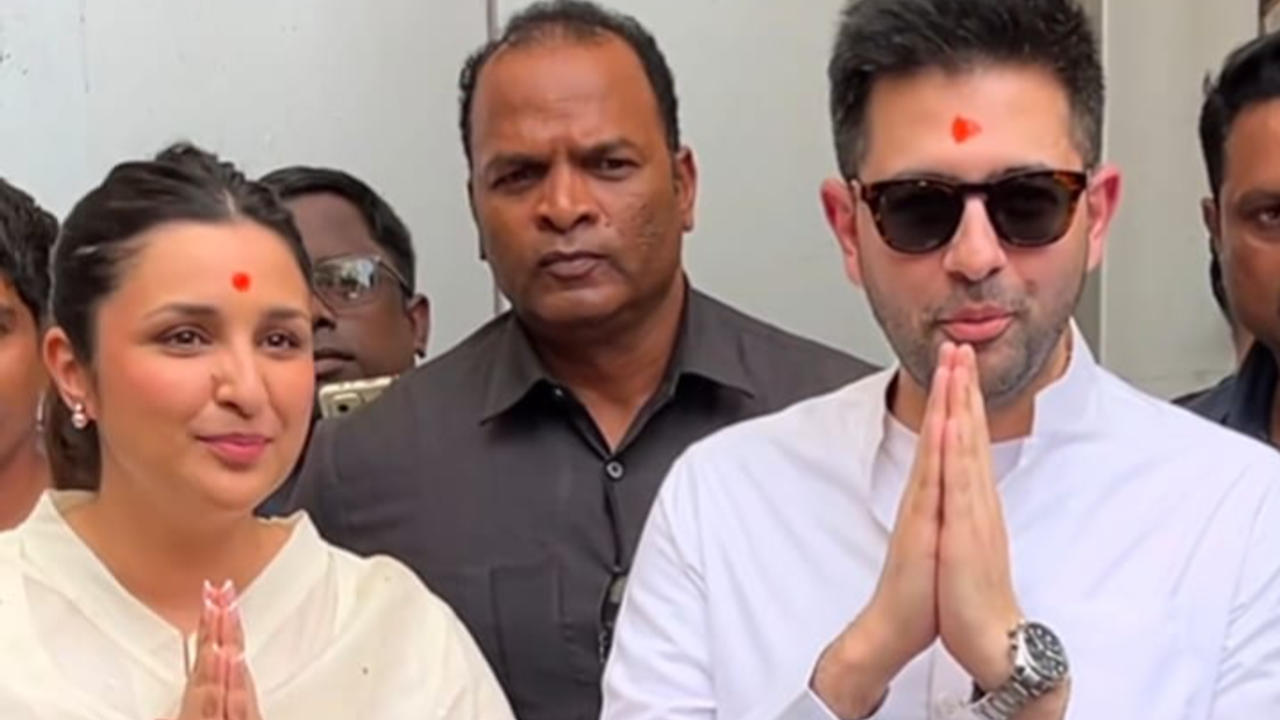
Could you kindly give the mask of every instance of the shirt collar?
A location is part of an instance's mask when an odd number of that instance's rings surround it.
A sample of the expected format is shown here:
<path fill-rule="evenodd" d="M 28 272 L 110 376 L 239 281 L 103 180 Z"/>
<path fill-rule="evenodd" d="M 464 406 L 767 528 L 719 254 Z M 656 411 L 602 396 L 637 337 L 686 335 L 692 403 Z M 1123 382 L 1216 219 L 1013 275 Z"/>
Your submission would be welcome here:
<path fill-rule="evenodd" d="M 1022 440 L 1016 467 L 1026 462 L 1037 450 L 1056 445 L 1073 438 L 1099 431 L 1101 425 L 1097 420 L 1095 393 L 1101 372 L 1085 340 L 1073 323 L 1070 328 L 1071 352 L 1065 373 L 1040 391 L 1034 401 L 1034 415 L 1031 433 Z M 892 477 L 892 486 L 876 485 L 875 460 L 886 438 L 888 412 L 888 392 L 901 366 L 875 374 L 860 383 L 865 391 L 859 394 L 860 409 L 845 414 L 853 425 L 842 434 L 856 439 L 860 466 L 855 479 L 877 518 L 886 529 L 892 529 L 906 477 Z"/>
<path fill-rule="evenodd" d="M 1275 355 L 1262 342 L 1255 342 L 1231 383 L 1230 396 L 1224 419 L 1226 425 L 1253 436 L 1270 442 L 1271 430 L 1271 414 L 1280 370 L 1277 366 Z"/>
<path fill-rule="evenodd" d="M 1047 439 L 1059 440 L 1093 434 L 1103 427 L 1097 416 L 1096 392 L 1102 371 L 1086 341 L 1073 321 L 1069 327 L 1070 354 L 1066 371 L 1057 379 L 1041 390 L 1035 399 L 1032 430 L 1028 439 L 1034 444 Z"/>
<path fill-rule="evenodd" d="M 1067 367 L 1062 376 L 1040 391 L 1035 400 L 1033 426 L 1022 455 L 1024 461 L 1033 448 L 1049 440 L 1059 441 L 1096 432 L 1101 428 L 1097 419 L 1096 391 L 1101 371 L 1086 341 L 1073 322 L 1070 327 L 1071 352 Z M 885 437 L 885 416 L 888 412 L 888 392 L 901 367 L 897 365 L 860 381 L 864 391 L 859 398 L 859 410 L 848 414 L 851 425 L 847 430 L 847 435 L 856 439 L 861 466 L 859 476 L 869 492 L 875 457 Z"/>
<path fill-rule="evenodd" d="M 697 376 L 754 398 L 757 391 L 744 362 L 745 349 L 729 315 L 733 311 L 717 301 L 690 288 L 686 295 L 677 342 L 662 385 L 674 387 L 674 381 L 685 376 Z M 481 421 L 486 422 L 508 411 L 522 400 L 539 384 L 557 384 L 539 358 L 526 329 L 514 313 L 509 312 L 502 318 L 492 351 Z"/>
<path fill-rule="evenodd" d="M 65 513 L 93 498 L 91 491 L 50 491 L 42 496 L 26 521 L 18 528 L 24 553 L 41 577 L 81 609 L 93 615 L 99 627 L 155 676 L 177 682 L 186 675 L 181 663 L 184 643 L 188 645 L 188 655 L 193 658 L 195 636 L 183 638 L 179 631 L 125 589 L 106 566 L 65 520 Z M 327 548 L 305 513 L 299 512 L 287 518 L 270 519 L 261 522 L 291 527 L 290 537 L 249 586 L 241 589 L 240 605 L 243 615 L 253 619 L 245 625 L 246 647 L 250 660 L 277 628 L 290 617 L 322 576 L 328 564 Z M 269 686 L 279 678 L 259 677 L 259 687 Z"/>

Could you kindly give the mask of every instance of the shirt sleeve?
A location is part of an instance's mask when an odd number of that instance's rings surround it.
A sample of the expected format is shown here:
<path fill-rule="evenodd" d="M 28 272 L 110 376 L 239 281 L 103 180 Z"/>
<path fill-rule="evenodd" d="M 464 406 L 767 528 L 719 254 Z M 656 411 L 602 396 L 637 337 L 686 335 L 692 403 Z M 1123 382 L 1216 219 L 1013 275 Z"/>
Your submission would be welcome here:
<path fill-rule="evenodd" d="M 1258 506 L 1227 629 L 1225 646 L 1211 716 L 1212 720 L 1234 720 L 1238 718 L 1280 717 L 1280 493 L 1276 487 L 1271 487 Z M 1268 464 L 1256 473 L 1265 485 L 1280 482 L 1277 464 Z"/>
<path fill-rule="evenodd" d="M 686 456 L 677 462 L 663 484 L 644 529 L 628 581 L 614 643 L 603 679 L 603 708 L 601 720 L 727 720 L 726 710 L 717 707 L 708 622 L 711 611 L 701 566 L 696 501 L 690 492 L 695 472 Z M 798 687 L 792 700 L 782 707 L 756 708 L 738 720 L 838 720 L 807 687 Z"/>

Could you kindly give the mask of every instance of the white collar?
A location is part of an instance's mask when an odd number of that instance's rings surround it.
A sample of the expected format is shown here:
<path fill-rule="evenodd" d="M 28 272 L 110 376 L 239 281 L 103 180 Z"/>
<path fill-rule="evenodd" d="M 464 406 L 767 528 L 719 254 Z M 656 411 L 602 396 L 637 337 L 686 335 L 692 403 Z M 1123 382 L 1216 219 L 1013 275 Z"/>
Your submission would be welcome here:
<path fill-rule="evenodd" d="M 140 662 L 158 676 L 179 680 L 183 674 L 182 666 L 161 661 L 174 648 L 180 660 L 183 644 L 191 641 L 126 590 L 65 520 L 64 512 L 90 499 L 93 493 L 81 491 L 48 491 L 42 496 L 28 518 L 16 531 L 20 536 L 21 553 L 27 557 L 34 570 L 74 604 L 99 614 L 98 624 L 120 647 L 130 649 Z M 240 608 L 245 621 L 246 647 L 251 660 L 255 649 L 281 625 L 328 568 L 327 547 L 304 512 L 287 518 L 262 521 L 292 526 L 289 539 L 241 595 Z"/>
<path fill-rule="evenodd" d="M 1069 330 L 1071 337 L 1071 350 L 1068 365 L 1064 374 L 1041 390 L 1035 398 L 1031 433 L 1026 437 L 1020 464 L 1024 464 L 1040 450 L 1068 439 L 1097 433 L 1101 427 L 1097 420 L 1097 389 L 1102 371 L 1083 336 L 1072 321 Z M 896 364 L 855 384 L 852 389 L 844 436 L 852 439 L 859 465 L 856 481 L 864 495 L 870 496 L 874 459 L 884 439 L 884 420 L 888 412 L 887 395 L 890 386 L 902 367 Z"/>

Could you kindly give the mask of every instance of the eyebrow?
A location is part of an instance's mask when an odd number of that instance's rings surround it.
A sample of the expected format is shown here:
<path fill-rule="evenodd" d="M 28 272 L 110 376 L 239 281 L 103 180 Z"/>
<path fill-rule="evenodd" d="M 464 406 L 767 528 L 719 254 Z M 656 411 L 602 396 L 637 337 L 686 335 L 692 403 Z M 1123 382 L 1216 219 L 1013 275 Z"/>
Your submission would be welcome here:
<path fill-rule="evenodd" d="M 578 152 L 573 153 L 578 157 L 588 157 L 593 158 L 611 154 L 620 151 L 626 151 L 639 153 L 640 149 L 635 143 L 625 138 L 615 138 L 594 144 Z"/>
<path fill-rule="evenodd" d="M 1253 188 L 1241 194 L 1234 200 L 1233 205 L 1238 206 L 1252 205 L 1261 202 L 1273 202 L 1280 198 L 1280 188 Z"/>
<path fill-rule="evenodd" d="M 920 179 L 934 180 L 958 184 L 967 184 L 972 181 L 949 173 L 918 169 L 908 169 L 887 177 L 883 181 L 913 180 Z M 1003 168 L 987 175 L 977 182 L 982 183 L 995 182 L 1005 178 L 1025 173 L 1048 171 L 1054 169 L 1044 163 L 1034 163 L 1030 164 L 1019 165 Z"/>
<path fill-rule="evenodd" d="M 218 319 L 219 313 L 214 306 L 180 302 L 166 304 L 146 314 L 147 319 L 163 315 L 175 315 L 208 321 Z M 270 322 L 285 322 L 294 321 L 311 322 L 311 316 L 309 312 L 290 307 L 277 306 L 268 309 L 264 317 Z"/>
<path fill-rule="evenodd" d="M 507 168 L 534 165 L 544 165 L 549 163 L 547 156 L 533 153 L 515 152 L 496 154 L 483 165 L 482 174 L 486 176 L 491 175 L 495 170 Z M 620 151 L 641 152 L 639 146 L 630 140 L 620 137 L 597 142 L 585 148 L 572 150 L 571 154 L 575 159 L 588 158 L 597 158 Z"/>

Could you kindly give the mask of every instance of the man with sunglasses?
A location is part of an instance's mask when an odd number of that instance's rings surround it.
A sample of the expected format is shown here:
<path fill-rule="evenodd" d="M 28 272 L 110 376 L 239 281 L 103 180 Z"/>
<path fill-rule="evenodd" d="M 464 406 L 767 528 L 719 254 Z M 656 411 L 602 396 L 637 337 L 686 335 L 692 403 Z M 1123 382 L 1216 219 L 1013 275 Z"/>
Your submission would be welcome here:
<path fill-rule="evenodd" d="M 1236 49 L 1226 60 L 1217 80 L 1209 84 L 1200 117 L 1200 136 L 1212 195 L 1203 201 L 1203 214 L 1209 233 L 1215 299 L 1220 297 L 1237 335 L 1248 337 L 1238 370 L 1213 388 L 1178 401 L 1203 416 L 1280 448 L 1280 202 L 1280 35 L 1270 34 Z"/>
<path fill-rule="evenodd" d="M 315 331 L 316 378 L 319 384 L 399 375 L 413 368 L 416 360 L 426 353 L 431 310 L 428 299 L 414 290 L 415 255 L 408 229 L 387 202 L 367 184 L 344 171 L 326 168 L 296 166 L 275 170 L 261 179 L 281 196 L 293 214 L 313 266 L 313 285 L 327 312 L 320 314 Z"/>
<path fill-rule="evenodd" d="M 636 542 L 653 498 L 671 463 L 690 443 L 722 427 L 833 389 L 870 371 L 858 360 L 746 316 L 692 288 L 682 268 L 682 237 L 693 227 L 698 175 L 692 151 L 681 144 L 674 81 L 656 41 L 636 20 L 586 2 L 533 3 L 512 18 L 500 37 L 472 54 L 461 74 L 460 126 L 469 172 L 466 185 L 484 256 L 512 309 L 391 388 L 351 421 L 319 425 L 296 495 L 329 539 L 362 553 L 385 552 L 406 561 L 455 609 L 485 651 L 520 720 L 597 720 L 600 703 L 599 681 Z"/>
<path fill-rule="evenodd" d="M 1103 77 L 1090 22 L 1074 0 L 854 0 L 844 11 L 828 77 L 840 177 L 824 184 L 821 198 L 852 281 L 863 288 L 901 365 L 824 397 L 730 428 L 695 445 L 675 464 L 656 501 L 636 555 L 605 680 L 604 720 L 747 718 L 758 720 L 1151 718 L 1220 720 L 1277 716 L 1280 706 L 1280 459 L 1271 450 L 1135 390 L 1100 367 L 1070 319 L 1087 273 L 1098 266 L 1119 196 L 1120 173 L 1100 163 Z"/>

